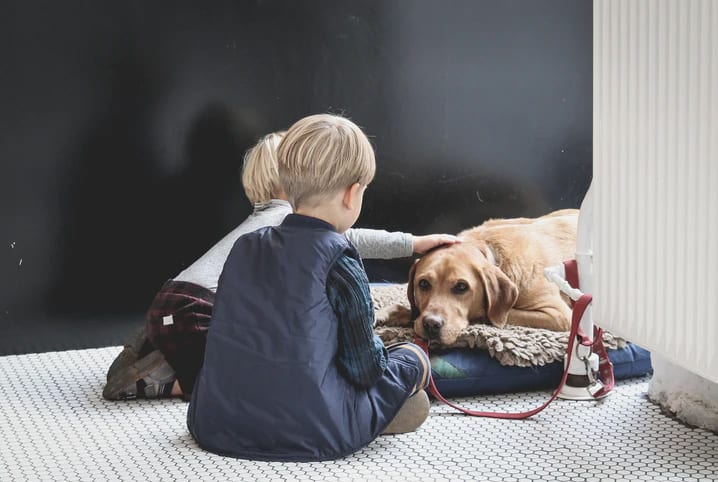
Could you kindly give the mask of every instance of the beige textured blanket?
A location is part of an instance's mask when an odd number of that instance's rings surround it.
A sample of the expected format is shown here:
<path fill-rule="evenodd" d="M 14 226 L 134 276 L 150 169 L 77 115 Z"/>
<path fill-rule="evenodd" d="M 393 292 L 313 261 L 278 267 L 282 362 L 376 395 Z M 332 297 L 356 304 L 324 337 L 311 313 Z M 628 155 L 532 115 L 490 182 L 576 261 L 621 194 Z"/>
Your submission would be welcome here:
<path fill-rule="evenodd" d="M 503 365 L 516 366 L 539 366 L 563 360 L 568 340 L 568 332 L 558 332 L 547 330 L 515 326 L 510 326 L 500 329 L 493 326 L 480 324 L 481 325 L 471 325 L 463 331 L 455 343 L 441 348 L 475 348 L 487 350 L 489 354 Z M 398 326 L 387 326 L 387 322 L 391 317 L 392 313 L 409 308 L 406 292 L 406 284 L 393 284 L 391 285 L 373 285 L 371 291 L 377 318 L 375 331 L 385 344 L 413 340 L 414 333 L 412 327 Z M 626 341 L 609 333 L 604 333 L 604 343 L 607 349 L 620 349 L 625 347 Z"/>

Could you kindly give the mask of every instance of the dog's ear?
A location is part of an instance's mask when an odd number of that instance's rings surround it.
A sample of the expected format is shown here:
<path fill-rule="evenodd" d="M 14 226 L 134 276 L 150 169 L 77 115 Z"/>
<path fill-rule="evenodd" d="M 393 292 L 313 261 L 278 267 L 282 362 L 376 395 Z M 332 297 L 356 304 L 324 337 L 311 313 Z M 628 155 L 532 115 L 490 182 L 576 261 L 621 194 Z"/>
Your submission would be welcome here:
<path fill-rule="evenodd" d="M 412 265 L 409 271 L 407 289 L 407 296 L 410 304 L 411 312 L 411 321 L 415 320 L 419 315 L 419 311 L 416 305 L 414 295 L 414 278 L 415 274 L 416 266 L 419 260 L 417 258 Z"/>
<path fill-rule="evenodd" d="M 494 326 L 501 328 L 506 325 L 509 311 L 516 303 L 518 296 L 518 288 L 499 268 L 492 266 L 485 270 L 478 270 L 483 281 L 486 300 L 486 313 L 489 320 Z"/>
<path fill-rule="evenodd" d="M 498 264 L 494 254 L 492 250 L 488 246 L 485 242 L 481 241 L 477 246 L 478 250 L 480 251 L 482 255 L 490 264 L 494 265 Z"/>

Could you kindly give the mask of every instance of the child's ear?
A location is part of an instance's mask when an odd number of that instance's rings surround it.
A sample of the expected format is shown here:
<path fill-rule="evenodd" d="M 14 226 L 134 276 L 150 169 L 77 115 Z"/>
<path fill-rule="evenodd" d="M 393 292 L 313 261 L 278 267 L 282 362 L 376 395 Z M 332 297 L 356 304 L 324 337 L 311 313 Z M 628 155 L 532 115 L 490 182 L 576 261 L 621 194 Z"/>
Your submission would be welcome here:
<path fill-rule="evenodd" d="M 343 199 L 343 203 L 346 208 L 351 210 L 354 206 L 354 203 L 358 201 L 358 196 L 363 186 L 359 183 L 354 183 L 346 188 Z"/>

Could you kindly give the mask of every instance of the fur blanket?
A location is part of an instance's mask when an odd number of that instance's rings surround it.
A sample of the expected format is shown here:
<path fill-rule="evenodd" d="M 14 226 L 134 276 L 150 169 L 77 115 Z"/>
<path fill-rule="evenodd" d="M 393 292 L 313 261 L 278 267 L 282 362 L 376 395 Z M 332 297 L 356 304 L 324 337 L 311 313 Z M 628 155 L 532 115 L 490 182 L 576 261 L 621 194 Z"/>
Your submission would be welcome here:
<path fill-rule="evenodd" d="M 462 333 L 453 345 L 434 348 L 474 348 L 487 350 L 489 354 L 503 365 L 514 366 L 540 366 L 564 359 L 568 338 L 568 332 L 561 332 L 517 326 L 508 326 L 502 329 L 489 325 L 471 325 Z M 404 326 L 391 326 L 387 324 L 393 312 L 409 309 L 406 291 L 406 284 L 393 284 L 391 285 L 373 285 L 371 290 L 376 316 L 375 332 L 386 345 L 402 341 L 412 341 L 414 336 L 413 328 Z M 604 332 L 604 343 L 607 349 L 622 349 L 627 341 Z"/>

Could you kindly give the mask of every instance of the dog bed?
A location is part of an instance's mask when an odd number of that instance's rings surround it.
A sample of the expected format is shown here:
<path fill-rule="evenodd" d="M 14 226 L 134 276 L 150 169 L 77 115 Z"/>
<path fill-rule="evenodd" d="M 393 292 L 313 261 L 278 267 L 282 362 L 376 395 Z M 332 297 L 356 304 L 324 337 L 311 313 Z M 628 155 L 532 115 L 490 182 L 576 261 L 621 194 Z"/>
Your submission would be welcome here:
<path fill-rule="evenodd" d="M 511 392 L 557 387 L 561 377 L 568 333 L 523 327 L 510 326 L 501 329 L 488 325 L 471 325 L 461 333 L 456 342 L 448 347 L 432 346 L 431 358 L 432 372 L 437 388 L 446 396 L 465 396 Z M 413 340 L 413 328 L 405 326 L 391 326 L 386 324 L 394 313 L 409 310 L 405 284 L 372 284 L 371 291 L 377 318 L 376 332 L 386 344 Z M 604 342 L 608 355 L 614 366 L 614 375 L 617 380 L 640 376 L 652 372 L 649 351 L 609 333 L 604 333 Z"/>

